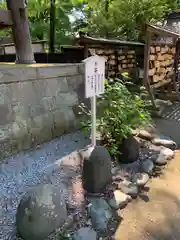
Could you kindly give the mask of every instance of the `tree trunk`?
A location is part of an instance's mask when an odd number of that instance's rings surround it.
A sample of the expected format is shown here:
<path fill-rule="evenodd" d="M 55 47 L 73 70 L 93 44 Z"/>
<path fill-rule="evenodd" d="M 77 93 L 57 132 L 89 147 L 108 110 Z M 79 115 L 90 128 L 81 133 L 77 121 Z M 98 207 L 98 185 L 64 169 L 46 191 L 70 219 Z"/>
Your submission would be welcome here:
<path fill-rule="evenodd" d="M 50 11 L 50 35 L 49 46 L 50 52 L 53 52 L 51 53 L 55 52 L 55 46 L 54 48 L 55 42 L 55 32 L 56 28 L 55 30 L 56 13 L 55 0 L 51 0 Z"/>
<path fill-rule="evenodd" d="M 25 5 L 25 1 L 21 0 L 15 0 L 17 1 L 11 0 L 7 0 L 7 6 L 10 11 L 11 11 L 12 21 L 13 22 L 12 29 L 13 37 L 15 45 L 16 53 L 16 63 L 21 64 L 30 64 L 35 63 L 34 59 L 34 55 L 33 53 L 31 39 L 30 34 L 28 21 L 26 13 Z"/>

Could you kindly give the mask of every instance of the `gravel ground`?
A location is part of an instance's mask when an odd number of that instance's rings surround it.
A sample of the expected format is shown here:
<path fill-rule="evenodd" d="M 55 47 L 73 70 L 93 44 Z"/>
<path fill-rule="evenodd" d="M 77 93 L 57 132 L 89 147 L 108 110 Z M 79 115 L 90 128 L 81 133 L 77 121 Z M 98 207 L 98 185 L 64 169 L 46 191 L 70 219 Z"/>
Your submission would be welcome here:
<path fill-rule="evenodd" d="M 0 165 L 0 235 L 0 239 L 6 240 L 7 239 L 16 239 L 15 218 L 16 210 L 22 195 L 32 187 L 40 183 L 47 183 L 52 182 L 53 184 L 57 184 L 62 187 L 63 193 L 66 199 L 69 204 L 69 208 L 79 209 L 82 205 L 84 195 L 82 190 L 80 161 L 77 154 L 77 151 L 83 148 L 90 143 L 89 138 L 84 136 L 80 131 L 75 133 L 60 137 L 48 143 L 41 145 L 38 149 L 21 153 L 11 157 L 5 163 Z"/>

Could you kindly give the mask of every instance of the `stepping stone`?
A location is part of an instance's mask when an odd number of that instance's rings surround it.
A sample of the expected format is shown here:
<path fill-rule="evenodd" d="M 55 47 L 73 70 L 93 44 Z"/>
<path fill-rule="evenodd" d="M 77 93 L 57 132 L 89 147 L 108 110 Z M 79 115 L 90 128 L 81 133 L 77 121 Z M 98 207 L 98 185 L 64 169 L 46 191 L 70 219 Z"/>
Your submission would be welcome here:
<path fill-rule="evenodd" d="M 143 187 L 147 184 L 147 183 L 149 180 L 149 175 L 146 173 L 139 173 L 135 174 L 136 175 L 132 178 L 132 182 L 136 183 L 138 185 L 136 186 Z"/>
<path fill-rule="evenodd" d="M 115 190 L 117 191 L 114 191 L 114 197 L 113 195 L 112 199 L 109 200 L 109 204 L 112 208 L 116 209 L 116 210 L 120 208 L 121 209 L 125 207 L 128 203 L 129 202 L 129 198 L 128 195 L 127 195 L 119 190 Z"/>

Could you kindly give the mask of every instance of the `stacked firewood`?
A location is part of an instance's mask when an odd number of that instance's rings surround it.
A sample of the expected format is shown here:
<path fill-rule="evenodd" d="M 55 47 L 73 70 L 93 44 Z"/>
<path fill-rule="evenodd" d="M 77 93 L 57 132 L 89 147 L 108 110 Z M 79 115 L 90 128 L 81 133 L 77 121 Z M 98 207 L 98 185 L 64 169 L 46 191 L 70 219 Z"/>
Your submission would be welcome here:
<path fill-rule="evenodd" d="M 153 84 L 160 82 L 162 83 L 162 85 L 166 83 L 171 82 L 173 74 L 173 64 L 174 60 L 173 60 L 175 53 L 175 48 L 167 45 L 163 46 L 152 46 L 150 47 L 149 66 L 149 72 L 148 74 L 150 79 L 150 83 Z"/>
<path fill-rule="evenodd" d="M 100 56 L 103 56 L 106 60 L 106 71 L 107 75 L 114 75 L 119 72 L 123 72 L 123 71 L 131 69 L 135 67 L 136 59 L 135 54 L 135 50 L 123 49 L 124 48 L 116 49 L 100 49 L 98 48 L 94 49 L 89 49 L 92 56 L 96 54 Z"/>

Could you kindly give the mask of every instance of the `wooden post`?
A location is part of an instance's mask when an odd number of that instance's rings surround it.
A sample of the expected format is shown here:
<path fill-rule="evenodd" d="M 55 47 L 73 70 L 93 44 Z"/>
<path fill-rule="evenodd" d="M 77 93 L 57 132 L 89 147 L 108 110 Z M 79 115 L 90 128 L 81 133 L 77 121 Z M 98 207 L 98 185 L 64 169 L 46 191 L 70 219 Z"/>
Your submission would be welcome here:
<path fill-rule="evenodd" d="M 144 76 L 143 83 L 147 90 L 150 96 L 153 107 L 156 109 L 155 99 L 154 98 L 152 90 L 150 85 L 148 73 L 149 69 L 149 61 L 150 49 L 151 35 L 147 30 L 146 35 L 146 42 L 144 52 Z"/>
<path fill-rule="evenodd" d="M 30 34 L 28 21 L 26 13 L 26 1 L 22 0 L 6 0 L 8 9 L 11 11 L 12 22 L 13 22 L 12 28 L 12 32 L 15 45 L 16 53 L 16 63 L 21 64 L 30 64 L 35 63 L 34 57 L 31 40 Z"/>
<path fill-rule="evenodd" d="M 180 82 L 177 86 L 176 75 L 178 71 L 179 60 L 180 52 L 180 42 L 179 38 L 176 42 L 176 52 L 174 60 L 174 70 L 173 79 L 173 83 L 177 96 L 177 98 L 180 102 L 180 91 L 179 93 L 180 84 L 179 86 Z"/>

